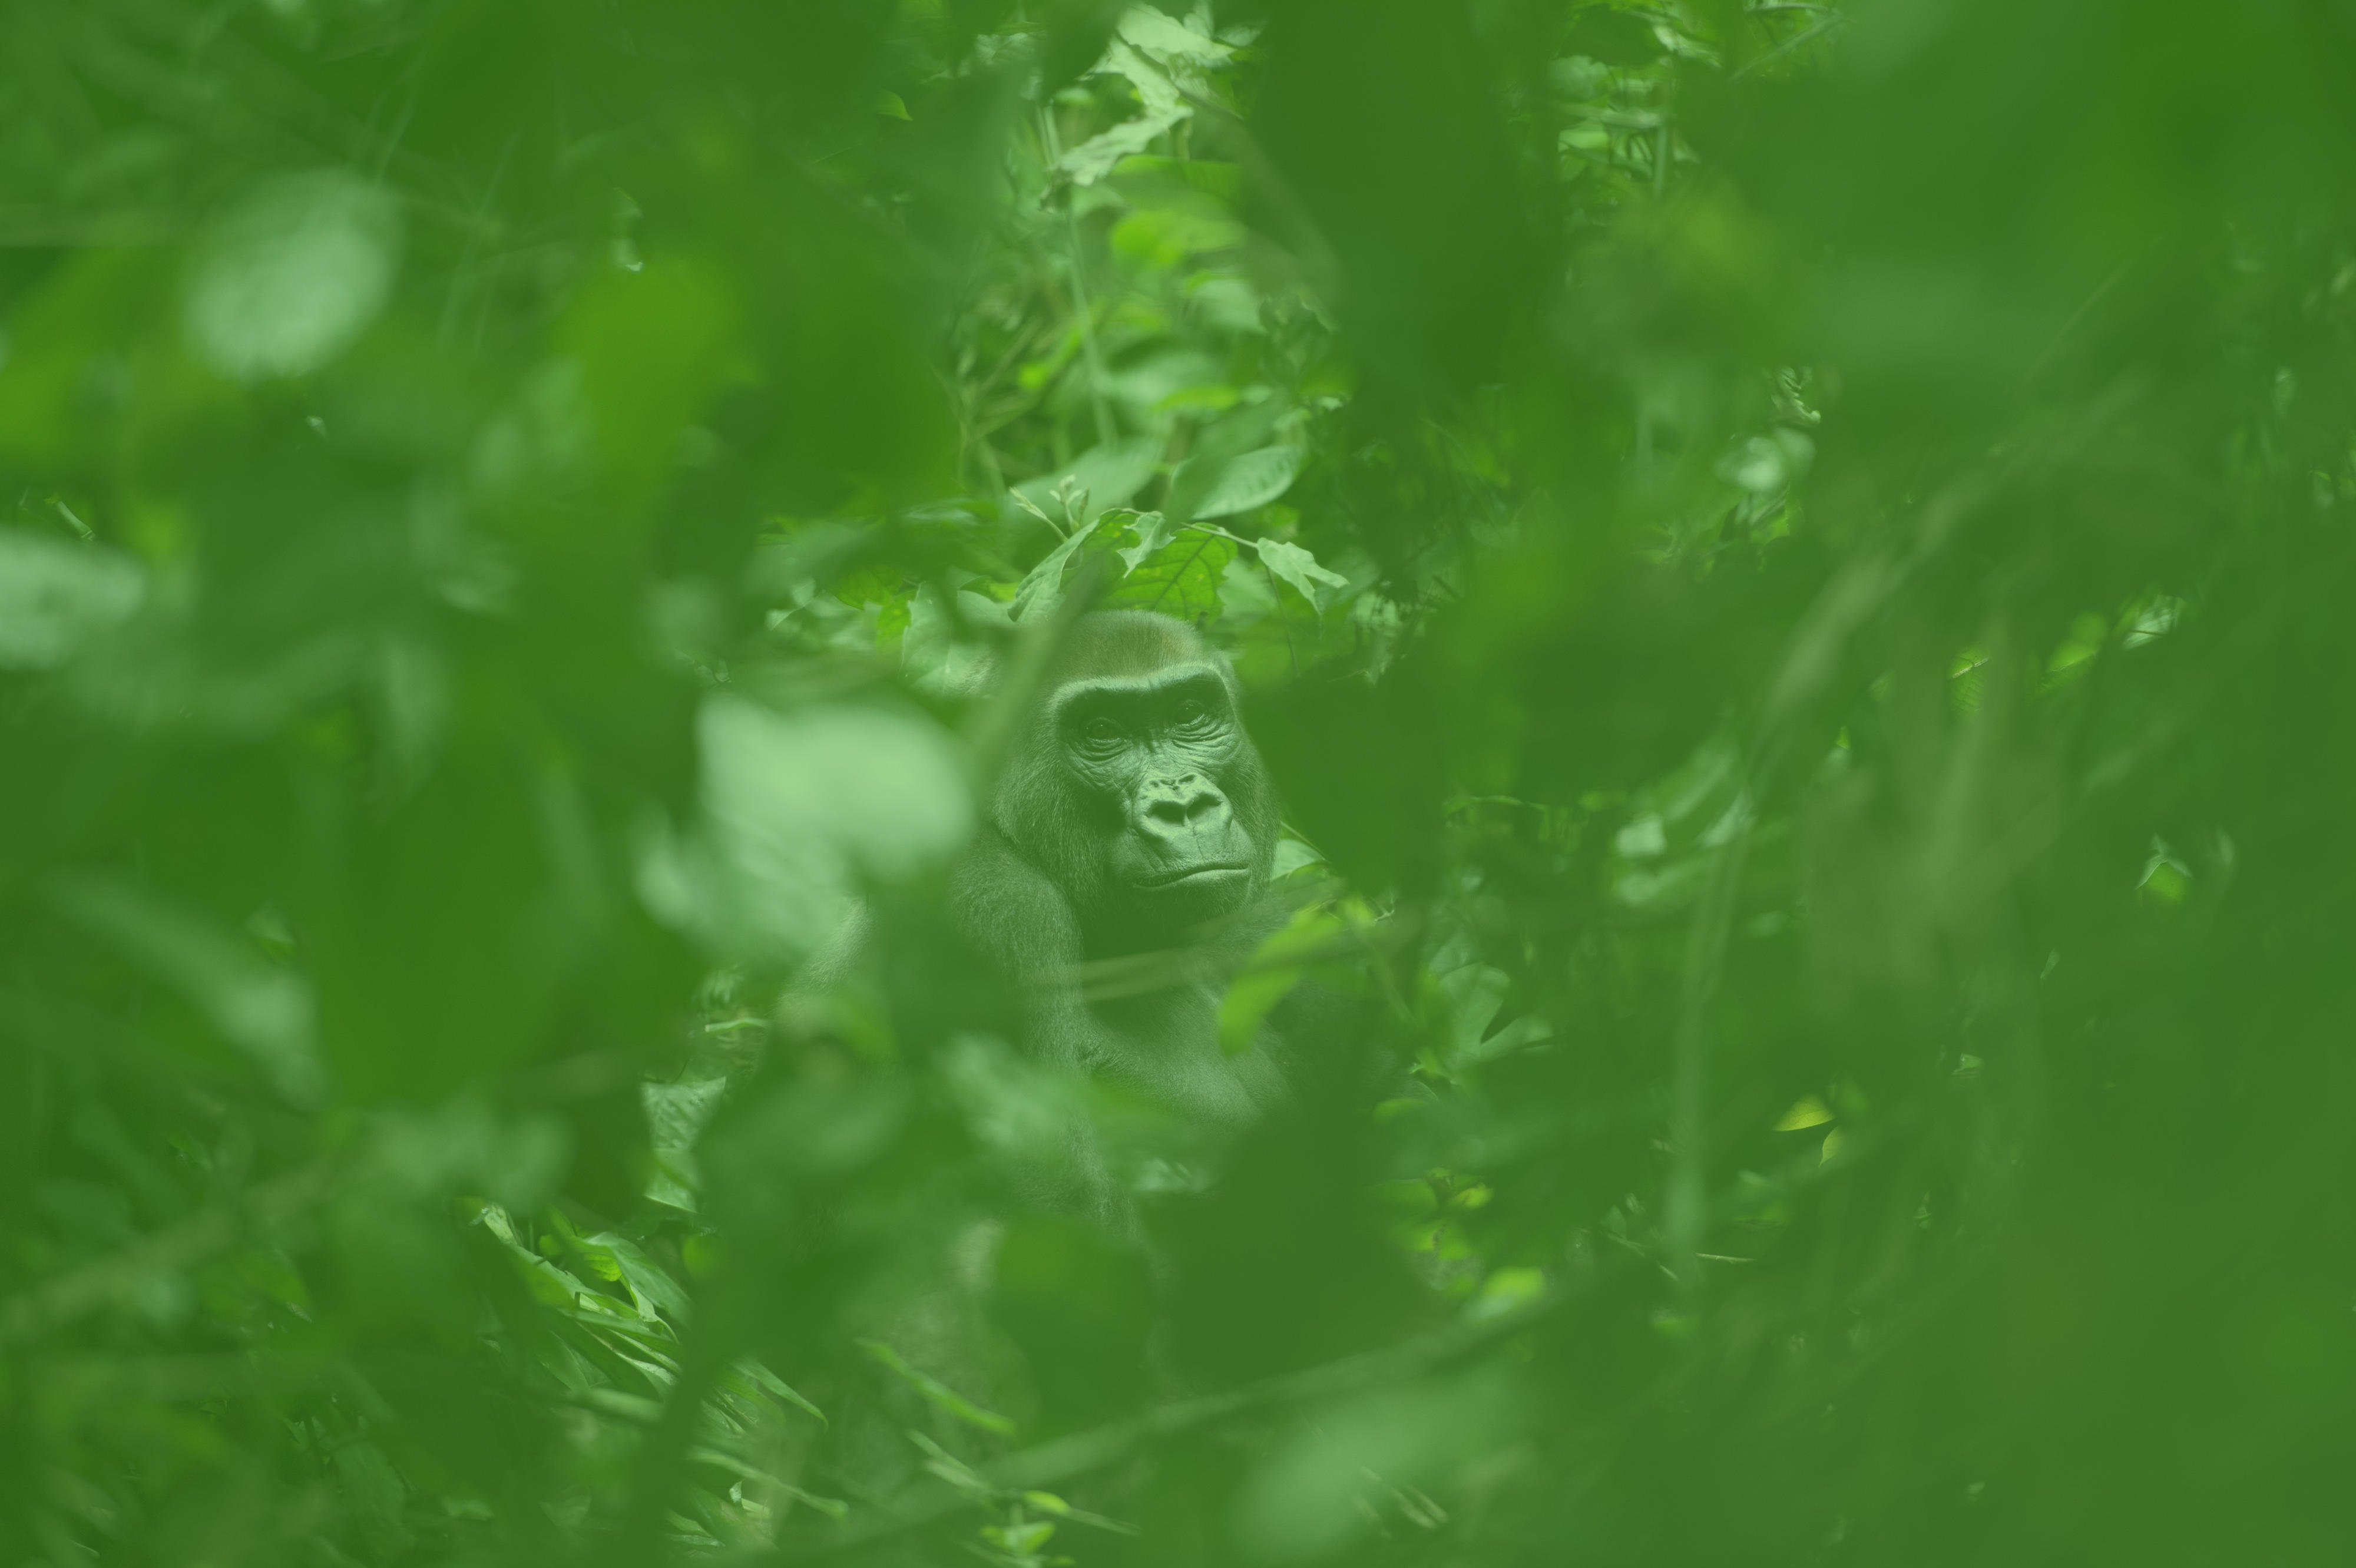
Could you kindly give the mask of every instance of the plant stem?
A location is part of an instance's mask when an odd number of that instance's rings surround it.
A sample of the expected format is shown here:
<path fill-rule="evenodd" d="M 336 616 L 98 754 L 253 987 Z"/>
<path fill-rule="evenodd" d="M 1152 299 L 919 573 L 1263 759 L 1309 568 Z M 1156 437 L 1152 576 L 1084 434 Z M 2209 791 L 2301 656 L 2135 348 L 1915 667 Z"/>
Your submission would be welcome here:
<path fill-rule="evenodd" d="M 1106 376 L 1093 327 L 1093 307 L 1087 284 L 1082 240 L 1076 209 L 1067 192 L 1065 203 L 1070 258 L 1072 289 L 1084 361 L 1088 378 L 1090 398 L 1098 443 L 1107 446 L 1114 439 L 1115 430 L 1105 392 Z M 1039 111 L 1042 140 L 1051 166 L 1061 157 L 1061 146 L 1050 107 Z"/>

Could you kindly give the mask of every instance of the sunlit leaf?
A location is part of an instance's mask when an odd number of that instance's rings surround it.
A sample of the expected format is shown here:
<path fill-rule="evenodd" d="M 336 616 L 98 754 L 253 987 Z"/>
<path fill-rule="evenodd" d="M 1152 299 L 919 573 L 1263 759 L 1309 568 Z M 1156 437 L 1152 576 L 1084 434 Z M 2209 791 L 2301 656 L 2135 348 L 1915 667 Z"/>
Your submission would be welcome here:
<path fill-rule="evenodd" d="M 1274 446 L 1242 454 L 1223 466 L 1192 512 L 1193 517 L 1209 519 L 1247 511 L 1278 499 L 1290 489 L 1301 466 L 1302 451 L 1293 446 Z"/>
<path fill-rule="evenodd" d="M 145 593 L 145 575 L 136 560 L 111 548 L 44 536 L 19 529 L 0 529 L 0 668 L 37 669 L 57 665 L 136 611 Z"/>
<path fill-rule="evenodd" d="M 1236 558 L 1237 549 L 1232 541 L 1203 530 L 1183 530 L 1152 554 L 1138 562 L 1105 598 L 1107 607 L 1144 609 L 1194 621 L 1215 616 L 1220 608 L 1219 588 L 1228 564 Z"/>
<path fill-rule="evenodd" d="M 1064 467 L 1013 486 L 1014 492 L 1055 519 L 1059 530 L 1066 525 L 1055 496 L 1059 486 L 1067 483 L 1088 497 L 1084 521 L 1091 520 L 1106 510 L 1125 506 L 1151 479 L 1160 457 L 1161 441 L 1151 435 L 1132 437 L 1092 447 Z"/>
<path fill-rule="evenodd" d="M 1057 168 L 1076 186 L 1088 187 L 1103 177 L 1125 158 L 1147 152 L 1162 134 L 1193 114 L 1167 70 L 1118 38 L 1110 45 L 1100 70 L 1117 71 L 1135 85 L 1144 108 L 1140 117 L 1121 123 L 1067 151 L 1057 162 Z"/>
<path fill-rule="evenodd" d="M 1234 52 L 1229 47 L 1204 34 L 1167 12 L 1151 5 L 1138 5 L 1124 12 L 1118 28 L 1120 38 L 1130 45 L 1165 61 L 1184 62 L 1202 67 L 1215 67 L 1227 63 Z"/>
<path fill-rule="evenodd" d="M 305 375 L 333 360 L 371 323 L 389 299 L 401 257 L 402 226 L 400 204 L 389 190 L 350 171 L 327 169 L 271 178 L 241 197 L 219 220 L 202 243 L 193 263 L 187 306 L 187 330 L 197 349 L 219 370 L 238 379 Z"/>
<path fill-rule="evenodd" d="M 1335 590 L 1347 587 L 1349 580 L 1320 564 L 1308 550 L 1284 541 L 1264 540 L 1256 542 L 1255 548 L 1262 564 L 1278 578 L 1297 589 L 1312 605 L 1323 610 L 1331 601 Z"/>
<path fill-rule="evenodd" d="M 1019 623 L 1055 607 L 1061 600 L 1063 574 L 1074 556 L 1094 534 L 1101 517 L 1080 524 L 1023 577 L 1010 608 L 1010 618 Z"/>
<path fill-rule="evenodd" d="M 1137 536 L 1137 542 L 1116 550 L 1127 571 L 1134 573 L 1147 558 L 1159 553 L 1167 545 L 1177 532 L 1177 525 L 1160 512 L 1147 512 L 1136 517 L 1130 526 Z"/>
<path fill-rule="evenodd" d="M 882 708 L 832 705 L 781 712 L 727 694 L 704 702 L 698 723 L 702 765 L 701 820 L 686 839 L 659 836 L 648 844 L 640 873 L 640 890 L 659 915 L 724 951 L 803 957 L 825 941 L 848 915 L 858 877 L 897 879 L 940 863 L 964 843 L 974 815 L 958 754 L 937 726 L 916 715 Z"/>
<path fill-rule="evenodd" d="M 1816 1095 L 1808 1095 L 1796 1101 L 1774 1124 L 1775 1131 L 1795 1131 L 1823 1124 L 1835 1120 L 1834 1113 Z"/>

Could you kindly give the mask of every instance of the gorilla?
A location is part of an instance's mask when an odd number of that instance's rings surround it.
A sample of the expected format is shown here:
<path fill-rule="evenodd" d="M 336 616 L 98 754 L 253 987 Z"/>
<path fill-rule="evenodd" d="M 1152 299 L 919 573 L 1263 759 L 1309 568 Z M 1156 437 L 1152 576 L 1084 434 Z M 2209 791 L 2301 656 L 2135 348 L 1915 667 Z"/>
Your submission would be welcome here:
<path fill-rule="evenodd" d="M 1312 979 L 1294 984 L 1240 1057 L 1222 1052 L 1216 1017 L 1227 983 L 1290 907 L 1270 886 L 1280 813 L 1270 779 L 1239 717 L 1239 687 L 1231 670 L 1184 622 L 1118 610 L 1080 618 L 1045 673 L 952 896 L 967 940 L 1017 983 L 1025 1004 L 1019 1023 L 1032 1051 L 1130 1089 L 1171 1115 L 1094 1117 L 1072 1137 L 1069 1164 L 1022 1189 L 1032 1214 L 1012 1223 L 997 1255 L 993 1308 L 1066 1421 L 1108 1417 L 1149 1366 L 1224 1380 L 1271 1373 L 1380 1340 L 1355 1326 L 1420 1308 L 1398 1250 L 1353 1219 L 1376 1173 L 1362 1151 L 1376 1101 L 1418 1091 L 1386 1052 L 1366 1001 Z M 1089 1356 L 1078 1348 L 1066 1281 L 1081 1277 L 1116 1301 L 1122 1257 L 1141 1270 L 1136 1294 L 1153 1303 Z M 1271 1290 L 1305 1310 L 1290 1334 L 1267 1317 Z M 1040 1219 L 1056 1214 L 1094 1225 L 1074 1233 Z M 1167 1346 L 1154 1350 L 1150 1323 L 1167 1326 Z"/>
<path fill-rule="evenodd" d="M 878 1323 L 883 1339 L 961 1388 L 990 1389 L 1003 1362 L 979 1326 L 993 1320 L 1023 1354 L 1048 1419 L 1076 1424 L 1109 1418 L 1147 1390 L 1155 1305 L 1190 1232 L 1161 1233 L 1211 1189 L 1256 1136 L 1302 1147 L 1277 1131 L 1312 1096 L 1296 1090 L 1290 1036 L 1307 1034 L 1285 1015 L 1238 1058 L 1220 1049 L 1216 1015 L 1229 978 L 1290 911 L 1269 888 L 1280 813 L 1269 777 L 1241 723 L 1238 683 L 1227 663 L 1186 623 L 1151 613 L 1107 610 L 1080 617 L 1068 628 L 1018 715 L 1007 760 L 968 852 L 950 874 L 948 915 L 961 944 L 989 974 L 989 1002 L 938 966 L 946 950 L 927 940 L 910 944 L 924 962 L 899 971 L 898 987 L 950 1029 L 972 1023 L 1010 991 L 1018 1005 L 999 1015 L 1030 1056 L 1120 1089 L 1067 1123 L 1060 1155 L 1012 1172 L 1013 1207 L 961 1234 L 937 1278 Z M 862 918 L 810 984 L 839 979 L 859 950 L 892 960 Z M 854 1405 L 848 1420 L 895 1452 L 904 1411 L 886 1420 Z M 1213 1262 L 1203 1272 L 1257 1281 L 1268 1271 Z M 1248 1187 L 1261 1226 L 1280 1207 Z M 1074 1315 L 1075 1278 L 1091 1306 Z M 1219 1235 L 1252 1233 L 1222 1219 Z"/>
<path fill-rule="evenodd" d="M 1080 618 L 1058 650 L 953 892 L 966 938 L 1023 990 L 1026 1045 L 1048 1059 L 1115 1077 L 1196 1118 L 1237 1126 L 1285 1100 L 1282 1077 L 1264 1047 L 1230 1061 L 1216 1043 L 1216 1012 L 1226 979 L 1285 913 L 1265 899 L 1280 822 L 1272 784 L 1239 719 L 1239 689 L 1230 667 L 1184 622 L 1143 611 L 1102 611 Z M 1120 977 L 1084 995 L 1078 971 L 1085 962 Z"/>

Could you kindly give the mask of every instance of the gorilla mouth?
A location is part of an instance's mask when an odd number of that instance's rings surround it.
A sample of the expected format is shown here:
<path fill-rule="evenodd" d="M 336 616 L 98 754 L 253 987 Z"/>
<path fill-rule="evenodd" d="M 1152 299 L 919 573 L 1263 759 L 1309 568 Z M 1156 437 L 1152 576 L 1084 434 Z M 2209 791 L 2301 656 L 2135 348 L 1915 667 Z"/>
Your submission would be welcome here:
<path fill-rule="evenodd" d="M 1132 885 L 1142 890 L 1158 890 L 1176 887 L 1248 872 L 1249 866 L 1240 862 L 1227 863 L 1192 864 L 1157 876 L 1138 878 Z"/>

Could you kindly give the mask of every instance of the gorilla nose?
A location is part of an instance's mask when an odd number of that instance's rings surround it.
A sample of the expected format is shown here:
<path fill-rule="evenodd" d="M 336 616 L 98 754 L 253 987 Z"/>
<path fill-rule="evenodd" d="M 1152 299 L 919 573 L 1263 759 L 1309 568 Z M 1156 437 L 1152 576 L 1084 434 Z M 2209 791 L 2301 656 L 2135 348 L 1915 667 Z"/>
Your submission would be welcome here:
<path fill-rule="evenodd" d="M 1229 805 L 1224 795 L 1199 775 L 1178 779 L 1148 783 L 1140 791 L 1139 804 L 1141 824 L 1148 832 L 1163 838 L 1201 832 L 1222 825 L 1229 815 Z"/>

